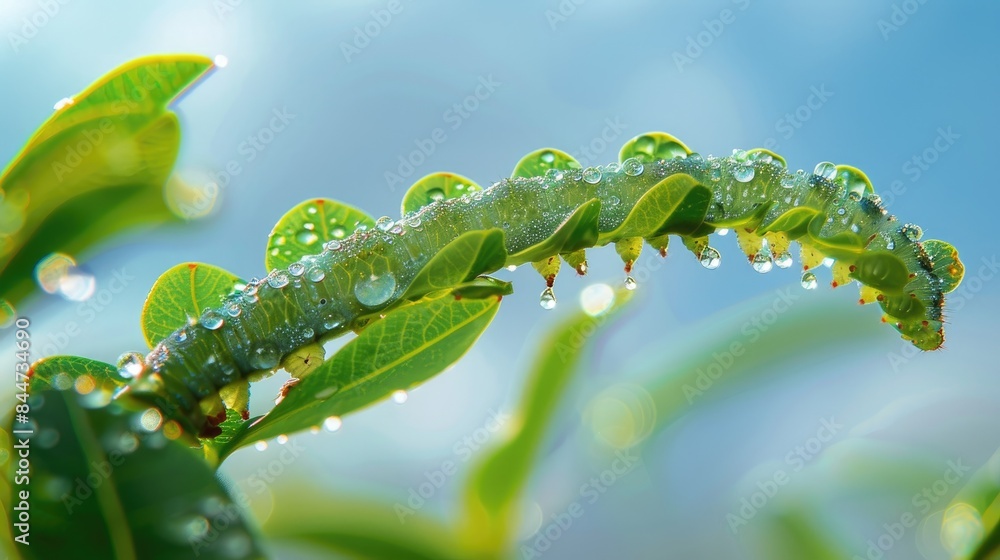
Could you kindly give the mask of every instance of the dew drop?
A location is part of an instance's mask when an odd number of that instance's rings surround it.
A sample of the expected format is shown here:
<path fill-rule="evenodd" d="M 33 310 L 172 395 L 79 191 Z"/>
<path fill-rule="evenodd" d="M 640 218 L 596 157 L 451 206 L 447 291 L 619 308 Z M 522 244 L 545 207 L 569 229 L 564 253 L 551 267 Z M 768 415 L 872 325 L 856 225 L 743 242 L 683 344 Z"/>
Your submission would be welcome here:
<path fill-rule="evenodd" d="M 223 326 L 224 321 L 222 316 L 214 310 L 208 309 L 201 316 L 199 320 L 202 326 L 210 330 L 216 330 Z"/>
<path fill-rule="evenodd" d="M 517 266 L 515 265 L 508 265 L 505 269 L 511 272 L 515 271 L 517 268 Z"/>
<path fill-rule="evenodd" d="M 705 268 L 710 270 L 717 269 L 721 263 L 721 254 L 715 249 L 709 246 L 702 250 L 699 258 L 701 265 Z"/>
<path fill-rule="evenodd" d="M 721 236 L 727 236 L 730 230 L 725 228 L 721 229 L 718 229 L 716 233 Z"/>
<path fill-rule="evenodd" d="M 830 162 L 819 162 L 814 169 L 814 174 L 827 180 L 832 181 L 836 174 L 836 166 Z"/>
<path fill-rule="evenodd" d="M 545 179 L 552 181 L 559 181 L 564 178 L 564 174 L 562 170 L 556 169 L 548 169 L 544 175 Z"/>
<path fill-rule="evenodd" d="M 173 342 L 178 343 L 182 343 L 186 341 L 188 337 L 186 330 L 182 328 L 170 334 L 170 338 Z"/>
<path fill-rule="evenodd" d="M 300 262 L 296 262 L 291 264 L 287 268 L 289 273 L 294 277 L 298 277 L 303 275 L 305 271 L 305 266 Z"/>
<path fill-rule="evenodd" d="M 613 195 L 609 197 L 608 201 L 608 205 L 611 206 L 617 206 L 620 202 L 620 201 L 619 197 Z"/>
<path fill-rule="evenodd" d="M 754 255 L 752 262 L 752 268 L 759 273 L 766 273 L 772 270 L 773 264 L 771 256 L 763 249 Z"/>
<path fill-rule="evenodd" d="M 540 154 L 540 158 L 542 162 L 549 164 L 554 163 L 555 159 L 555 154 L 550 151 L 545 151 Z"/>
<path fill-rule="evenodd" d="M 334 238 L 339 239 L 343 239 L 347 234 L 347 230 L 343 226 L 334 226 L 331 230 L 331 234 Z M 335 250 L 334 248 L 330 250 Z"/>
<path fill-rule="evenodd" d="M 597 167 L 587 167 L 583 172 L 582 177 L 584 181 L 590 184 L 596 184 L 601 181 L 602 175 L 601 170 Z"/>
<path fill-rule="evenodd" d="M 620 164 L 616 163 L 617 162 L 613 162 L 608 164 L 605 166 L 605 171 L 611 173 L 617 173 L 619 172 L 621 168 Z"/>
<path fill-rule="evenodd" d="M 900 228 L 900 233 L 904 235 L 909 241 L 914 242 L 919 241 L 922 236 L 922 230 L 917 224 L 907 223 Z"/>
<path fill-rule="evenodd" d="M 267 284 L 272 288 L 279 289 L 284 287 L 289 284 L 289 279 L 288 275 L 284 272 L 279 270 L 274 272 L 267 277 Z"/>
<path fill-rule="evenodd" d="M 68 98 L 63 98 L 54 104 L 54 110 L 59 110 L 74 104 L 74 99 L 66 97 Z"/>
<path fill-rule="evenodd" d="M 629 290 L 635 290 L 637 287 L 637 283 L 633 277 L 629 275 L 625 278 L 624 284 L 625 288 Z"/>
<path fill-rule="evenodd" d="M 801 284 L 804 289 L 810 290 L 815 289 L 818 285 L 817 277 L 813 273 L 809 272 L 804 272 L 801 278 Z"/>
<path fill-rule="evenodd" d="M 396 288 L 396 280 L 394 276 L 390 271 L 379 276 L 371 275 L 358 282 L 355 287 L 355 296 L 361 304 L 370 307 L 375 307 L 384 303 L 390 299 Z"/>
<path fill-rule="evenodd" d="M 324 249 L 331 252 L 335 252 L 339 251 L 342 247 L 342 243 L 335 240 L 331 240 L 324 245 Z"/>
<path fill-rule="evenodd" d="M 318 282 L 322 281 L 325 277 L 325 273 L 323 269 L 319 267 L 313 267 L 308 270 L 306 277 L 307 279 L 313 282 Z"/>
<path fill-rule="evenodd" d="M 422 224 L 421 220 L 418 216 L 414 216 L 407 219 L 406 222 L 407 225 L 412 228 L 417 228 Z"/>
<path fill-rule="evenodd" d="M 638 176 L 643 172 L 644 168 L 643 164 L 637 158 L 627 158 L 621 165 L 623 172 L 629 176 Z"/>
<path fill-rule="evenodd" d="M 375 227 L 381 231 L 386 232 L 390 230 L 395 224 L 393 220 L 387 216 L 382 216 L 376 221 Z"/>
<path fill-rule="evenodd" d="M 342 421 L 340 417 L 334 416 L 330 416 L 324 420 L 323 425 L 326 430 L 331 432 L 335 432 L 342 427 Z"/>
<path fill-rule="evenodd" d="M 774 264 L 779 268 L 786 269 L 791 267 L 793 263 L 793 256 L 787 251 L 785 251 L 774 257 Z"/>
<path fill-rule="evenodd" d="M 318 241 L 319 237 L 315 232 L 308 230 L 304 230 L 299 232 L 296 236 L 298 242 L 304 245 L 310 245 Z"/>
<path fill-rule="evenodd" d="M 430 199 L 432 201 L 436 202 L 444 200 L 445 196 L 444 191 L 438 188 L 432 188 L 427 191 L 427 195 Z"/>
<path fill-rule="evenodd" d="M 273 345 L 265 344 L 254 349 L 251 358 L 251 366 L 258 370 L 268 370 L 272 369 L 278 365 L 280 358 L 278 351 Z"/>
<path fill-rule="evenodd" d="M 733 167 L 733 177 L 739 182 L 745 183 L 751 181 L 755 175 L 755 171 L 753 166 L 749 164 L 739 164 Z"/>
<path fill-rule="evenodd" d="M 119 374 L 124 378 L 130 379 L 139 375 L 144 370 L 144 359 L 143 355 L 137 352 L 127 352 L 120 355 L 116 364 Z"/>
<path fill-rule="evenodd" d="M 239 305 L 235 302 L 228 302 L 224 307 L 225 312 L 231 317 L 238 317 L 241 313 L 241 309 Z"/>
<path fill-rule="evenodd" d="M 780 180 L 780 185 L 784 188 L 789 189 L 793 188 L 795 184 L 795 180 L 791 175 L 783 174 Z"/>
<path fill-rule="evenodd" d="M 408 399 L 408 393 L 404 390 L 397 390 L 392 393 L 392 400 L 397 404 L 401 404 L 405 403 Z"/>
<path fill-rule="evenodd" d="M 550 287 L 546 287 L 544 291 L 541 293 L 540 300 L 540 305 L 543 309 L 550 310 L 555 308 L 557 303 L 554 293 L 553 289 Z"/>
<path fill-rule="evenodd" d="M 256 296 L 258 289 L 259 280 L 256 278 L 252 278 L 243 289 L 243 295 L 248 297 L 252 297 Z"/>

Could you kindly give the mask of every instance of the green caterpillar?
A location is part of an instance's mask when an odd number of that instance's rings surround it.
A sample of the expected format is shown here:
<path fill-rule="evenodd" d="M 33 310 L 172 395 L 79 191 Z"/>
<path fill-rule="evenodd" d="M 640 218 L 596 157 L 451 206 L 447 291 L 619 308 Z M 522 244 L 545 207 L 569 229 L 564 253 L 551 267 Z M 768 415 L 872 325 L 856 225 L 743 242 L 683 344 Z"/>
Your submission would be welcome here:
<path fill-rule="evenodd" d="M 541 149 L 521 159 L 512 176 L 484 189 L 457 174 L 432 174 L 411 187 L 403 199 L 401 220 L 373 219 L 351 207 L 327 200 L 308 201 L 293 211 L 312 215 L 332 232 L 331 239 L 319 239 L 310 221 L 299 231 L 273 231 L 269 242 L 269 258 L 277 267 L 264 280 L 256 280 L 158 343 L 145 358 L 134 354 L 121 364 L 135 376 L 126 390 L 177 420 L 187 432 L 213 438 L 226 416 L 224 406 L 245 409 L 248 381 L 304 356 L 322 358 L 321 342 L 362 327 L 399 305 L 441 290 L 455 290 L 455 298 L 502 294 L 501 283 L 482 276 L 504 267 L 532 263 L 547 282 L 540 301 L 545 308 L 554 306 L 553 282 L 563 259 L 581 274 L 586 273 L 586 249 L 614 243 L 628 275 L 645 242 L 665 257 L 670 235 L 678 236 L 707 269 L 718 267 L 721 256 L 709 243 L 709 233 L 732 228 L 751 265 L 760 272 L 793 264 L 788 245 L 795 239 L 802 245 L 803 285 L 812 288 L 817 282 L 810 269 L 831 258 L 834 287 L 856 280 L 861 284 L 861 303 L 879 302 L 885 320 L 922 350 L 933 350 L 942 346 L 944 294 L 957 287 L 965 271 L 953 246 L 940 241 L 920 241 L 921 229 L 887 214 L 866 176 L 852 167 L 821 163 L 810 173 L 789 171 L 783 159 L 768 150 L 736 151 L 729 157 L 702 157 L 665 133 L 648 133 L 634 138 L 622 148 L 618 163 L 584 169 L 568 154 L 554 149 Z M 285 248 L 291 235 L 305 236 L 323 250 L 300 258 Z M 305 375 L 311 367 L 292 372 Z M 625 285 L 635 287 L 630 275 Z"/>

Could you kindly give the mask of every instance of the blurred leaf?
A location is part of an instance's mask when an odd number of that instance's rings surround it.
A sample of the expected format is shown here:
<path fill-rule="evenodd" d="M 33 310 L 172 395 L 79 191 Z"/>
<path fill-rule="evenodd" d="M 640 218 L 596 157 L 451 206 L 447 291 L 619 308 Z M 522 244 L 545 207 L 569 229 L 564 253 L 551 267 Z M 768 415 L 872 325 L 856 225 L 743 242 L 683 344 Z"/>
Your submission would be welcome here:
<path fill-rule="evenodd" d="M 90 380 L 84 387 L 76 387 L 87 392 L 96 391 L 104 391 L 109 394 L 119 387 L 125 384 L 125 380 L 120 376 L 116 367 L 110 364 L 78 356 L 53 356 L 37 360 L 31 367 L 29 372 L 30 378 L 30 387 L 32 394 L 45 390 L 53 389 L 66 390 L 74 387 L 79 379 L 89 376 Z"/>
<path fill-rule="evenodd" d="M 402 504 L 389 505 L 368 499 L 361 500 L 340 495 L 332 495 L 311 485 L 297 490 L 285 487 L 274 490 L 282 498 L 275 501 L 275 509 L 262 528 L 262 532 L 271 539 L 304 544 L 324 550 L 333 555 L 376 560 L 386 559 L 413 560 L 443 560 L 468 558 L 457 546 L 456 537 L 449 528 L 423 515 L 401 515 L 398 509 Z"/>
<path fill-rule="evenodd" d="M 464 176 L 448 172 L 436 172 L 425 176 L 412 185 L 404 195 L 401 205 L 401 212 L 404 216 L 436 201 L 454 199 L 469 193 L 482 192 L 482 187 Z"/>
<path fill-rule="evenodd" d="M 202 263 L 182 263 L 171 268 L 162 274 L 153 285 L 146 299 L 141 316 L 141 322 L 144 336 L 147 343 L 151 348 L 179 328 L 187 324 L 191 318 L 198 318 L 205 309 L 218 307 L 225 296 L 233 292 L 234 288 L 241 280 L 234 275 L 218 267 Z"/>
<path fill-rule="evenodd" d="M 479 271 L 497 270 L 504 265 L 507 255 L 504 244 L 503 230 L 494 228 L 485 230 L 469 231 L 459 236 L 439 251 L 424 265 L 410 284 L 401 299 L 411 299 L 439 290 L 446 289 L 474 279 Z"/>
<path fill-rule="evenodd" d="M 759 558 L 780 559 L 842 560 L 852 558 L 852 554 L 841 546 L 837 539 L 831 532 L 827 523 L 817 523 L 814 519 L 811 509 L 802 504 L 790 504 L 779 513 L 763 515 L 755 540 Z"/>
<path fill-rule="evenodd" d="M 550 422 L 561 406 L 564 394 L 586 353 L 588 346 L 581 343 L 582 332 L 590 337 L 599 336 L 630 300 L 633 293 L 623 288 L 614 292 L 614 299 L 604 311 L 594 317 L 580 309 L 550 332 L 540 346 L 542 353 L 536 359 L 519 409 L 514 413 L 511 424 L 518 427 L 512 437 L 496 449 L 473 470 L 465 496 L 464 537 L 468 544 L 492 553 L 502 553 L 510 546 L 511 532 L 516 527 L 521 495 L 538 455 Z"/>
<path fill-rule="evenodd" d="M 177 558 L 257 558 L 262 556 L 238 506 L 233 503 L 198 452 L 165 437 L 162 431 L 142 428 L 156 424 L 148 408 L 121 397 L 106 407 L 92 408 L 90 395 L 81 395 L 74 391 L 46 391 L 33 395 L 32 415 L 39 427 L 31 440 L 32 473 L 28 487 L 31 496 L 30 545 L 19 549 L 26 558 L 108 558 L 172 559 Z"/>
<path fill-rule="evenodd" d="M 239 447 L 282 434 L 288 434 L 322 424 L 327 417 L 343 415 L 388 397 L 395 390 L 404 390 L 439 373 L 459 359 L 474 343 L 490 323 L 499 307 L 500 298 L 479 299 L 455 299 L 451 294 L 435 299 L 423 300 L 399 308 L 369 326 L 317 369 L 306 376 L 266 415 L 249 424 L 218 452 L 220 460 Z"/>
<path fill-rule="evenodd" d="M 350 235 L 360 226 L 373 227 L 376 221 L 364 211 L 336 200 L 319 198 L 307 200 L 294 207 L 283 215 L 275 225 L 269 235 L 265 260 L 266 270 L 285 268 L 305 256 L 322 252 L 324 242 L 342 239 Z"/>
<path fill-rule="evenodd" d="M 15 304 L 34 290 L 33 269 L 39 259 L 55 251 L 78 253 L 108 235 L 138 223 L 154 223 L 174 218 L 163 199 L 162 189 L 176 158 L 181 135 L 176 117 L 166 106 L 213 66 L 209 59 L 193 55 L 165 55 L 137 59 L 113 70 L 61 107 L 40 127 L 0 176 L 0 298 Z M 142 205 L 134 201 L 141 192 Z"/>

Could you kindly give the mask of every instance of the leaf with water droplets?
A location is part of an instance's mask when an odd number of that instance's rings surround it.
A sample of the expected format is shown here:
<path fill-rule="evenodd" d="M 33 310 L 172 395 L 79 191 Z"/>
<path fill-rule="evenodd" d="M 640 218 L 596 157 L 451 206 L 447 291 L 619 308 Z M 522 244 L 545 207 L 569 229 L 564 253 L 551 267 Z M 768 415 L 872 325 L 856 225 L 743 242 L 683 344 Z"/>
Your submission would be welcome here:
<path fill-rule="evenodd" d="M 692 176 L 684 174 L 676 174 L 662 180 L 643 194 L 617 229 L 601 234 L 601 241 L 635 237 L 645 238 L 659 236 L 668 233 L 688 233 L 703 221 L 711 196 L 711 191 L 698 183 Z"/>
<path fill-rule="evenodd" d="M 407 191 L 403 198 L 401 205 L 401 215 L 406 215 L 416 211 L 425 206 L 435 202 L 457 198 L 463 195 L 483 191 L 482 187 L 471 180 L 459 174 L 448 172 L 436 172 L 425 176 L 412 185 Z"/>
<path fill-rule="evenodd" d="M 78 356 L 53 356 L 40 359 L 31 365 L 29 374 L 31 378 L 30 386 L 32 393 L 54 388 L 60 390 L 70 389 L 76 385 L 78 379 L 89 376 L 89 380 L 80 381 L 88 393 L 94 390 L 111 392 L 124 384 L 126 380 L 119 375 L 117 369 L 114 365 Z"/>
<path fill-rule="evenodd" d="M 33 392 L 33 398 L 45 404 L 31 409 L 39 428 L 31 447 L 32 474 L 27 488 L 31 496 L 31 546 L 19 549 L 24 558 L 77 558 L 83 550 L 88 558 L 187 558 L 195 551 L 203 558 L 262 558 L 252 531 L 212 469 L 195 451 L 176 439 L 178 432 L 148 407 L 123 395 L 106 407 L 91 407 L 88 395 L 70 390 Z"/>
<path fill-rule="evenodd" d="M 628 141 L 621 149 L 619 155 L 619 161 L 623 162 L 630 158 L 635 158 L 642 162 L 647 163 L 659 160 L 670 160 L 676 157 L 685 157 L 692 153 L 690 149 L 674 136 L 664 132 L 649 132 L 637 136 Z"/>
<path fill-rule="evenodd" d="M 599 232 L 598 221 L 601 205 L 600 199 L 594 198 L 580 205 L 556 230 L 552 235 L 535 245 L 509 256 L 507 260 L 512 264 L 521 264 L 527 262 L 535 262 L 563 252 L 569 252 L 594 246 L 598 240 Z"/>
<path fill-rule="evenodd" d="M 237 284 L 243 283 L 238 277 L 218 267 L 202 263 L 183 263 L 173 267 L 162 274 L 154 284 L 147 297 L 141 315 L 141 323 L 145 339 L 150 348 L 179 328 L 188 324 L 189 318 L 200 318 L 205 308 L 214 309 L 221 305 L 224 297 L 232 293 Z"/>
<path fill-rule="evenodd" d="M 616 289 L 610 305 L 595 317 L 579 307 L 573 315 L 549 332 L 540 346 L 542 352 L 535 360 L 525 392 L 508 428 L 513 430 L 500 446 L 492 450 L 473 470 L 466 491 L 465 531 L 469 537 L 484 543 L 484 549 L 503 550 L 509 540 L 512 530 L 519 526 L 516 516 L 520 510 L 521 494 L 552 422 L 561 406 L 574 375 L 579 371 L 591 344 L 580 345 L 580 333 L 587 333 L 588 338 L 598 337 L 615 323 L 607 319 L 617 315 L 631 299 L 632 291 Z"/>
<path fill-rule="evenodd" d="M 432 257 L 417 274 L 404 293 L 403 299 L 414 299 L 437 290 L 446 289 L 473 279 L 481 273 L 496 271 L 504 265 L 507 255 L 504 244 L 504 234 L 501 229 L 492 229 L 466 232 L 449 243 Z"/>
<path fill-rule="evenodd" d="M 261 440 L 308 429 L 332 416 L 339 417 L 389 397 L 396 390 L 407 389 L 436 375 L 458 360 L 474 343 L 490 323 L 499 307 L 500 298 L 478 299 L 456 299 L 449 295 L 434 299 L 424 299 L 396 309 L 364 329 L 359 335 L 302 380 L 266 415 L 252 422 L 218 453 L 221 459 L 238 448 Z M 331 394 L 327 389 L 336 385 L 339 389 Z M 316 398 L 321 393 L 325 398 Z"/>
<path fill-rule="evenodd" d="M 530 153 L 520 159 L 511 173 L 511 177 L 521 177 L 526 178 L 542 176 L 550 169 L 561 170 L 580 169 L 581 167 L 578 161 L 566 152 L 552 148 L 544 148 Z"/>
<path fill-rule="evenodd" d="M 325 243 L 350 236 L 360 225 L 371 229 L 375 224 L 375 220 L 365 212 L 354 207 L 335 200 L 320 198 L 304 201 L 285 213 L 273 228 L 268 237 L 265 265 L 268 271 L 286 267 L 300 260 L 303 256 L 321 253 Z"/>

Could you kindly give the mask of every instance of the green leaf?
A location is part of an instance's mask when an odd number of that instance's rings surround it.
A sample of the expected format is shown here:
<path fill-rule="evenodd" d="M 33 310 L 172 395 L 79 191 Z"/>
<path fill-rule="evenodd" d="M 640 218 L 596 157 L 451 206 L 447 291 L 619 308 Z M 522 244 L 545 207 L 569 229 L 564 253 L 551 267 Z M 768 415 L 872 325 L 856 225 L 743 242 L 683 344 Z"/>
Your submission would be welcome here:
<path fill-rule="evenodd" d="M 327 418 L 346 414 L 388 397 L 395 390 L 407 389 L 439 373 L 464 355 L 490 323 L 499 307 L 499 298 L 481 299 L 456 299 L 449 294 L 436 299 L 422 300 L 394 310 L 383 319 L 374 322 L 317 369 L 306 376 L 266 415 L 251 423 L 226 446 L 219 451 L 220 460 L 239 447 L 261 440 L 295 432 L 322 424 Z"/>
<path fill-rule="evenodd" d="M 536 245 L 527 248 L 514 255 L 509 255 L 507 261 L 512 264 L 518 264 L 538 261 L 563 252 L 569 252 L 597 245 L 599 233 L 598 221 L 601 204 L 600 199 L 594 198 L 582 204 L 562 223 L 552 235 Z"/>
<path fill-rule="evenodd" d="M 67 390 L 76 386 L 78 390 L 85 390 L 89 393 L 96 390 L 107 392 L 108 395 L 127 381 L 120 376 L 116 367 L 110 364 L 78 356 L 54 356 L 37 360 L 30 368 L 30 388 L 32 393 L 50 389 Z"/>
<path fill-rule="evenodd" d="M 504 281 L 488 276 L 480 276 L 456 286 L 451 291 L 455 297 L 460 298 L 483 299 L 490 297 L 504 296 L 513 294 L 513 288 L 510 282 Z"/>
<path fill-rule="evenodd" d="M 147 297 L 141 314 L 141 323 L 145 340 L 151 348 L 158 342 L 189 322 L 191 318 L 197 318 L 205 309 L 219 306 L 225 296 L 233 292 L 236 286 L 242 282 L 238 277 L 218 267 L 202 263 L 182 263 L 171 268 L 161 275 L 154 284 Z"/>
<path fill-rule="evenodd" d="M 619 161 L 623 162 L 631 157 L 643 162 L 651 162 L 659 160 L 670 160 L 676 157 L 685 157 L 692 153 L 689 148 L 673 136 L 664 132 L 650 132 L 637 136 L 628 141 L 621 149 L 619 155 Z"/>
<path fill-rule="evenodd" d="M 56 111 L 35 133 L 0 176 L 0 289 L 0 298 L 15 304 L 35 290 L 32 274 L 37 261 L 55 251 L 77 254 L 109 235 L 139 223 L 158 223 L 175 218 L 164 201 L 162 190 L 176 158 L 180 140 L 179 124 L 166 105 L 211 67 L 211 60 L 188 54 L 141 58 L 119 67 L 73 98 L 74 103 Z"/>
<path fill-rule="evenodd" d="M 365 212 L 347 204 L 334 200 L 321 198 L 308 200 L 299 204 L 282 216 L 269 234 L 265 262 L 267 271 L 284 268 L 305 256 L 320 253 L 325 242 L 342 239 L 350 235 L 360 226 L 373 227 L 376 221 Z"/>
<path fill-rule="evenodd" d="M 19 547 L 25 558 L 51 559 L 80 557 L 129 559 L 222 558 L 263 556 L 237 507 L 197 451 L 169 439 L 156 426 L 157 414 L 125 397 L 101 408 L 88 408 L 89 397 L 73 391 L 46 391 L 32 396 L 37 401 L 31 412 L 41 428 L 32 439 L 31 452 L 32 473 L 28 487 L 31 498 L 30 546 Z M 15 484 L 13 492 L 25 489 Z"/>
<path fill-rule="evenodd" d="M 535 360 L 524 395 L 511 423 L 519 428 L 510 439 L 496 449 L 481 463 L 474 468 L 466 491 L 465 502 L 466 506 L 464 536 L 466 540 L 479 546 L 485 551 L 495 553 L 504 551 L 509 544 L 512 532 L 517 527 L 521 493 L 537 458 L 551 421 L 559 409 L 564 395 L 586 354 L 586 347 L 581 348 L 580 339 L 582 332 L 591 337 L 599 336 L 631 299 L 633 293 L 623 288 L 614 292 L 614 296 L 605 309 L 595 315 L 579 310 L 553 330 L 541 344 L 542 352 Z"/>
<path fill-rule="evenodd" d="M 566 152 L 551 148 L 544 148 L 530 153 L 522 158 L 516 165 L 510 177 L 519 177 L 526 178 L 544 175 L 549 169 L 566 170 L 581 168 L 579 162 Z"/>
<path fill-rule="evenodd" d="M 413 299 L 438 290 L 447 289 L 475 278 L 480 272 L 497 270 L 504 266 L 507 256 L 505 247 L 503 230 L 495 228 L 486 230 L 470 231 L 459 236 L 434 255 L 418 273 L 407 289 L 402 299 Z"/>
<path fill-rule="evenodd" d="M 673 224 L 691 223 L 697 214 L 692 204 L 686 204 L 691 193 L 704 188 L 691 176 L 684 174 L 677 174 L 663 179 L 647 191 L 638 201 L 617 229 L 601 235 L 601 239 L 615 239 L 637 237 L 647 237 L 661 234 Z M 704 209 L 700 216 L 704 218 Z"/>
<path fill-rule="evenodd" d="M 448 172 L 436 172 L 425 176 L 412 185 L 404 195 L 401 205 L 401 215 L 406 215 L 434 202 L 457 198 L 469 193 L 479 192 L 483 190 L 478 184 L 461 175 Z"/>

